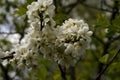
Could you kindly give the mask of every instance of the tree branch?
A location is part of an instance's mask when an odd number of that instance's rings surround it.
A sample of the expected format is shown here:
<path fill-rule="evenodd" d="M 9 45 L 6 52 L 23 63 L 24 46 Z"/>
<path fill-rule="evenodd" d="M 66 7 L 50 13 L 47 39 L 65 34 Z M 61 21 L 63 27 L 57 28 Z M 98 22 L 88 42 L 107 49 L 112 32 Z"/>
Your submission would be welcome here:
<path fill-rule="evenodd" d="M 41 32 L 44 26 L 43 25 L 43 13 L 40 13 L 38 14 L 40 18 L 40 30 Z"/>
<path fill-rule="evenodd" d="M 65 80 L 67 80 L 66 76 L 66 72 L 65 72 L 60 64 L 58 64 L 58 66 L 60 70 L 62 79 Z"/>
<path fill-rule="evenodd" d="M 69 68 L 70 72 L 70 80 L 76 80 L 75 74 L 76 76 L 75 71 L 75 67 L 72 66 Z"/>
<path fill-rule="evenodd" d="M 108 50 L 111 44 L 115 41 L 119 39 L 120 39 L 120 35 L 117 36 L 112 38 L 104 45 L 104 49 L 102 55 L 103 56 L 108 53 Z M 103 63 L 99 63 L 99 67 L 98 74 L 100 74 L 104 67 L 104 64 Z M 101 74 L 96 80 L 101 80 L 100 77 L 101 79 Z"/>
<path fill-rule="evenodd" d="M 3 76 L 4 80 L 13 80 L 9 77 L 8 73 L 8 70 L 1 64 L 3 63 L 0 63 L 0 66 L 3 73 Z"/>
<path fill-rule="evenodd" d="M 101 39 L 95 34 L 91 35 L 96 39 L 102 44 L 105 45 L 104 41 Z"/>
<path fill-rule="evenodd" d="M 13 54 L 15 54 L 15 52 L 11 52 L 10 54 L 4 57 L 0 58 L 2 60 L 10 59 L 14 58 Z"/>
<path fill-rule="evenodd" d="M 69 13 L 74 9 L 75 5 L 76 6 L 80 3 L 82 5 L 88 8 L 99 10 L 108 12 L 112 13 L 112 11 L 108 9 L 100 8 L 95 7 L 97 6 L 92 6 L 85 3 L 83 3 L 87 0 L 77 0 L 77 1 L 73 3 L 63 7 L 66 8 L 71 8 L 66 12 Z"/>
<path fill-rule="evenodd" d="M 111 8 L 112 8 L 112 6 L 106 3 L 108 2 L 105 0 L 103 0 L 105 6 Z"/>
<path fill-rule="evenodd" d="M 112 13 L 112 11 L 108 9 L 98 8 L 94 6 L 89 5 L 84 3 L 81 3 L 83 6 L 93 9 L 99 10 Z"/>
<path fill-rule="evenodd" d="M 119 15 L 119 1 L 114 1 L 114 4 L 112 12 L 111 19 L 110 20 L 112 25 L 112 22 L 115 18 L 118 13 Z"/>
<path fill-rule="evenodd" d="M 95 80 L 100 80 L 101 75 L 103 74 L 112 63 L 120 52 L 120 48 L 118 51 L 112 58 L 109 62 L 104 68 L 98 75 Z"/>
<path fill-rule="evenodd" d="M 18 32 L 0 32 L 0 34 L 8 34 L 6 35 L 12 34 L 16 34 Z"/>
<path fill-rule="evenodd" d="M 112 37 L 109 42 L 110 43 L 114 42 L 115 41 L 120 39 L 120 35 L 114 37 Z"/>
<path fill-rule="evenodd" d="M 119 36 L 113 37 L 109 37 L 109 39 L 104 46 L 104 48 L 103 52 L 101 56 L 106 55 L 104 54 L 108 53 L 108 50 L 111 44 L 115 41 L 119 39 L 120 39 L 120 34 Z M 112 24 L 112 22 L 115 18 L 116 16 L 119 12 L 118 5 L 118 1 L 114 1 L 114 6 L 112 12 L 110 23 Z M 98 74 L 101 74 L 95 79 L 97 80 L 101 80 L 101 76 L 104 72 L 105 69 L 104 68 L 105 65 L 103 63 L 99 63 L 99 68 L 98 66 L 99 71 L 98 69 Z M 109 66 L 109 65 L 108 64 L 108 66 Z"/>

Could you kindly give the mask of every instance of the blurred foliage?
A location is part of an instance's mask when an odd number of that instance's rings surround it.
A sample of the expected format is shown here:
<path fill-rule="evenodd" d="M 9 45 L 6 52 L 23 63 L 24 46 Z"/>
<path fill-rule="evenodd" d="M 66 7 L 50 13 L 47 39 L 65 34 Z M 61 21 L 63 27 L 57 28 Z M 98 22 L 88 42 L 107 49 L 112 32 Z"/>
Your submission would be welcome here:
<path fill-rule="evenodd" d="M 100 68 L 100 64 L 102 63 L 103 68 L 104 68 L 115 54 L 120 48 L 120 11 L 118 11 L 118 13 L 114 13 L 114 11 L 113 7 L 115 3 L 115 1 L 117 1 L 119 4 L 117 7 L 120 10 L 120 0 L 104 0 L 102 1 L 106 1 L 104 3 L 100 2 L 101 0 L 81 0 L 81 2 L 77 2 L 74 7 L 68 4 L 73 4 L 68 2 L 71 0 L 66 0 L 66 3 L 68 3 L 67 8 L 62 1 L 64 0 L 58 0 L 56 3 L 56 10 L 55 14 L 54 19 L 55 20 L 57 25 L 61 25 L 63 21 L 67 19 L 68 18 L 81 18 L 85 20 L 90 26 L 90 28 L 94 33 L 92 37 L 92 40 L 90 48 L 87 52 L 86 54 L 81 61 L 79 61 L 75 67 L 75 73 L 77 74 L 71 74 L 76 76 L 76 80 L 92 80 L 97 77 L 95 76 L 97 75 Z M 17 33 L 21 36 L 20 40 L 23 38 L 27 28 L 30 26 L 27 22 L 28 19 L 26 15 L 27 7 L 27 5 L 36 0 L 26 0 L 22 2 L 22 0 L 0 0 L 0 7 L 2 8 L 0 11 L 0 24 L 3 25 L 8 24 L 12 24 L 15 33 Z M 18 74 L 15 76 L 19 76 L 21 80 L 61 80 L 61 73 L 57 65 L 53 62 L 49 60 L 45 59 L 40 56 L 39 64 L 35 66 L 35 70 L 32 71 L 34 72 L 29 72 L 29 73 L 26 78 L 24 74 L 23 76 L 24 70 L 16 70 L 15 65 L 9 64 L 12 65 L 8 71 L 9 72 L 12 70 Z M 100 80 L 120 80 L 119 73 L 120 75 L 120 68 L 119 70 L 120 64 L 120 55 L 118 55 L 113 62 L 103 74 Z M 5 50 L 6 51 L 10 50 L 14 44 L 13 44 L 8 40 L 5 39 L 7 38 L 0 38 L 0 48 Z M 70 80 L 70 75 L 69 70 L 71 69 L 68 69 L 67 75 L 66 75 L 68 80 Z M 112 14 L 115 14 L 115 18 L 111 20 Z M 1 68 L 0 70 L 0 74 L 3 74 Z M 11 21 L 7 18 L 12 17 Z M 4 76 L 0 75 L 0 80 L 2 76 L 3 77 Z M 70 8 L 71 12 L 68 12 Z M 105 6 L 100 6 L 100 5 L 104 5 Z M 1 33 L 0 36 L 2 35 Z"/>
<path fill-rule="evenodd" d="M 0 48 L 4 50 L 2 51 L 9 51 L 11 49 L 12 45 L 13 44 L 9 41 L 4 39 L 2 40 L 0 40 Z"/>

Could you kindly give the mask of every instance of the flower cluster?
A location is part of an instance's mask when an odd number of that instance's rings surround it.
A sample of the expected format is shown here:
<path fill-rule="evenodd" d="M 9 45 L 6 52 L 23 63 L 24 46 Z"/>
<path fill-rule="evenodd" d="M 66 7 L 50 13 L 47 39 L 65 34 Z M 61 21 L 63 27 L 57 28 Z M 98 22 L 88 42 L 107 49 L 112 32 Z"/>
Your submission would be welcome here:
<path fill-rule="evenodd" d="M 30 27 L 28 30 L 28 32 L 23 40 L 16 50 L 14 55 L 14 59 L 11 61 L 16 61 L 16 63 L 20 66 L 24 64 L 29 65 L 33 64 L 37 64 L 37 62 L 39 58 L 39 54 L 42 54 L 43 56 L 55 61 L 56 62 L 61 65 L 66 66 L 73 66 L 82 56 L 85 53 L 86 49 L 86 48 L 89 44 L 91 40 L 90 36 L 92 35 L 92 31 L 89 31 L 89 28 L 87 24 L 82 20 L 73 19 L 69 19 L 64 22 L 62 26 L 59 26 L 55 27 L 55 22 L 53 19 L 54 14 L 54 10 L 55 8 L 53 4 L 53 0 L 39 0 L 35 2 L 34 2 L 30 5 L 28 5 L 28 9 L 27 13 L 29 21 L 28 19 L 29 24 L 30 22 Z"/>
<path fill-rule="evenodd" d="M 57 61 L 61 63 L 60 64 L 70 65 L 74 65 L 80 58 L 81 56 L 82 58 L 82 54 L 83 56 L 86 50 L 86 46 L 87 47 L 91 40 L 90 36 L 92 35 L 92 31 L 89 31 L 89 27 L 88 27 L 87 23 L 86 23 L 82 20 L 72 19 L 68 19 L 70 20 L 66 20 L 64 24 L 63 22 L 63 25 L 58 27 L 58 33 L 56 41 L 56 44 L 60 46 L 63 50 L 63 52 L 58 54 L 60 55 L 58 56 L 63 56 Z"/>
<path fill-rule="evenodd" d="M 30 24 L 30 28 L 28 29 L 28 33 L 26 34 L 24 38 L 21 42 L 22 43 L 18 45 L 16 50 L 15 51 L 14 57 L 11 61 L 11 62 L 15 62 L 19 67 L 26 65 L 27 66 L 34 65 L 32 66 L 37 65 L 41 52 L 40 50 L 42 45 L 43 47 L 46 42 L 46 44 L 48 43 L 44 40 L 50 39 L 51 38 L 47 35 L 46 34 L 52 35 L 50 30 L 52 30 L 52 26 L 55 26 L 55 23 L 53 19 L 52 18 L 54 14 L 54 8 L 55 8 L 53 4 L 52 5 L 53 1 L 51 0 L 39 0 L 36 2 L 30 3 L 32 4 L 27 6 L 28 9 L 27 14 L 29 20 L 28 21 Z"/>
<path fill-rule="evenodd" d="M 28 19 L 28 23 L 29 22 L 31 26 L 35 27 L 39 27 L 37 26 L 41 27 L 43 27 L 39 25 L 47 25 L 45 24 L 52 21 L 53 23 L 50 25 L 54 25 L 54 23 L 52 19 L 53 15 L 54 15 L 54 11 L 55 7 L 53 4 L 53 0 L 39 0 L 36 2 L 32 2 L 30 6 L 29 4 L 27 7 L 28 9 L 27 13 L 29 21 Z"/>

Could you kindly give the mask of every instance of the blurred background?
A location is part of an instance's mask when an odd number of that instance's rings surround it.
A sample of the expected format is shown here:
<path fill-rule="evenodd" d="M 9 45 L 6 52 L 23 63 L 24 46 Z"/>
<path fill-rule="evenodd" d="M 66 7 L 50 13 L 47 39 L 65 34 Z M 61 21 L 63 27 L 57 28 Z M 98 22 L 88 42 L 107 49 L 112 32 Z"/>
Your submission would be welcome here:
<path fill-rule="evenodd" d="M 92 37 L 92 41 L 86 54 L 83 58 L 83 59 L 78 62 L 75 67 L 70 67 L 67 72 L 67 80 L 120 80 L 120 60 L 120 56 L 117 51 L 120 49 L 120 0 L 54 0 L 54 5 L 56 6 L 54 20 L 55 20 L 57 25 L 61 25 L 66 19 L 71 18 L 82 19 L 89 24 L 90 28 L 94 33 Z M 27 7 L 27 5 L 36 0 L 0 0 L 0 58 L 1 58 L 9 54 L 5 53 L 2 52 L 6 51 L 9 51 L 16 45 L 20 43 L 20 42 L 24 37 L 26 33 L 29 26 L 28 22 L 27 21 L 28 19 L 26 15 Z M 8 59 L 2 60 L 0 60 L 0 80 L 62 80 L 60 71 L 57 65 L 51 61 L 50 61 L 41 57 L 40 55 L 40 59 L 38 64 L 34 71 L 29 70 L 32 68 L 27 69 L 23 68 L 19 69 L 17 69 L 16 65 L 8 63 L 7 62 Z"/>

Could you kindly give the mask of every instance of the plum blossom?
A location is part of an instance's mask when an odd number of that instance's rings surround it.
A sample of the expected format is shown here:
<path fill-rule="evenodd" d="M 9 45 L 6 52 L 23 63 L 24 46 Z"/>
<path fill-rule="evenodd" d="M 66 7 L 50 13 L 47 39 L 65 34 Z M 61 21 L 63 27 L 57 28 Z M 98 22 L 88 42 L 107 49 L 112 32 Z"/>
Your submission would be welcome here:
<path fill-rule="evenodd" d="M 60 64 L 65 65 L 74 65 L 85 53 L 86 49 L 89 44 L 91 40 L 90 36 L 92 35 L 92 31 L 89 31 L 89 26 L 82 20 L 73 19 L 70 19 L 66 20 L 63 24 L 63 25 L 58 27 L 58 33 L 56 41 L 56 45 L 62 48 L 64 47 L 63 52 L 58 54 L 59 55 L 58 58 L 59 58 L 58 61 Z M 61 55 L 62 57 L 59 56 Z M 60 46 L 61 45 L 63 46 Z"/>
<path fill-rule="evenodd" d="M 89 30 L 89 27 L 87 23 L 86 23 L 81 19 L 82 20 L 73 19 L 69 18 L 71 19 L 65 20 L 65 21 L 61 26 L 57 26 L 55 27 L 56 24 L 54 20 L 53 19 L 55 6 L 53 4 L 53 0 L 39 0 L 35 2 L 33 2 L 26 8 L 28 8 L 27 15 L 29 20 L 28 21 L 30 25 L 30 28 L 29 28 L 27 33 L 21 43 L 21 45 L 20 43 L 15 51 L 14 58 L 10 61 L 13 61 L 17 63 L 19 67 L 23 66 L 24 65 L 28 66 L 33 65 L 37 65 L 37 61 L 39 60 L 39 55 L 41 55 L 44 57 L 54 61 L 63 66 L 74 66 L 80 58 L 84 55 L 86 51 L 86 47 L 88 46 L 91 41 L 91 40 L 90 36 L 92 35 L 92 31 Z"/>

